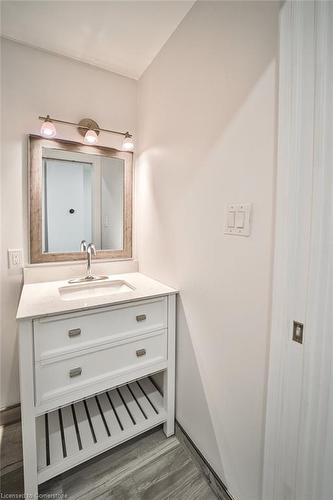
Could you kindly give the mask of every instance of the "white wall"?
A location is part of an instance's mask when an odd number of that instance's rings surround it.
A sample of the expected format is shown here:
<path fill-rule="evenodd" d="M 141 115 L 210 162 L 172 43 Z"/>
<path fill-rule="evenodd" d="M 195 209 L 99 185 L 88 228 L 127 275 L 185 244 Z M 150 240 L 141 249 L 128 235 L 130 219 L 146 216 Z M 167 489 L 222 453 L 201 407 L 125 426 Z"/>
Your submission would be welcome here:
<path fill-rule="evenodd" d="M 274 2 L 197 2 L 139 81 L 139 150 L 137 170 L 137 246 L 140 271 L 181 290 L 178 306 L 177 394 L 177 418 L 238 500 L 260 500 L 261 494 L 265 403 L 269 337 L 276 132 L 277 53 L 279 4 Z M 224 213 L 227 202 L 253 202 L 252 235 L 248 238 L 224 235 Z"/>
<path fill-rule="evenodd" d="M 102 248 L 107 249 L 119 249 L 123 248 L 123 196 L 124 174 L 124 161 L 116 158 L 102 158 L 101 163 L 101 232 Z"/>
<path fill-rule="evenodd" d="M 3 40 L 1 64 L 2 76 L 2 146 L 1 189 L 2 193 L 1 274 L 2 297 L 1 302 L 2 315 L 1 334 L 1 391 L 0 408 L 17 403 L 19 398 L 16 326 L 15 318 L 22 280 L 21 273 L 12 272 L 7 269 L 7 248 L 24 248 L 26 263 L 27 259 L 27 149 L 26 134 L 39 132 L 41 122 L 36 117 L 49 113 L 53 117 L 76 122 L 85 117 L 90 117 L 96 120 L 100 126 L 117 130 L 132 130 L 135 134 L 136 118 L 136 91 L 137 83 L 133 80 L 64 58 L 55 56 L 8 41 Z M 82 140 L 74 128 L 57 126 L 58 136 L 65 139 Z M 116 136 L 100 134 L 100 144 L 107 146 L 120 147 L 120 139 Z"/>

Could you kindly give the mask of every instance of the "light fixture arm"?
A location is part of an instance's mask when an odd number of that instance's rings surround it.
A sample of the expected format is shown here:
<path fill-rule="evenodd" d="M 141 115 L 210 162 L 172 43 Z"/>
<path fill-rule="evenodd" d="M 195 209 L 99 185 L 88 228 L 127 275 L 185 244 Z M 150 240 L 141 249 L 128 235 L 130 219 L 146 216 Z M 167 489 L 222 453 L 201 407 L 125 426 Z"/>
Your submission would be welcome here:
<path fill-rule="evenodd" d="M 115 131 L 113 130 L 101 128 L 91 128 L 86 126 L 82 126 L 81 124 L 63 120 L 55 119 L 48 115 L 45 117 L 41 116 L 37 117 L 42 121 L 50 121 L 55 123 L 59 123 L 63 124 L 82 128 L 88 130 L 93 130 L 96 132 L 105 132 L 120 135 L 127 137 L 132 137 L 132 136 L 128 131 L 126 132 Z"/>

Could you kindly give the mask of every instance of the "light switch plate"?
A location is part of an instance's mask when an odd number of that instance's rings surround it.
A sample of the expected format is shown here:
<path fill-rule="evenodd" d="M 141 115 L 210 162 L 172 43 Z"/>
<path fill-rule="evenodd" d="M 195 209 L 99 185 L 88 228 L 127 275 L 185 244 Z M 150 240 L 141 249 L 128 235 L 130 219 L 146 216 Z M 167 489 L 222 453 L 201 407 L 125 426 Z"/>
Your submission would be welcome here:
<path fill-rule="evenodd" d="M 251 207 L 252 207 L 251 203 L 231 203 L 227 205 L 226 211 L 225 224 L 225 229 L 224 233 L 229 235 L 242 236 L 250 236 L 250 225 Z M 232 220 L 234 222 L 232 225 Z"/>
<path fill-rule="evenodd" d="M 17 269 L 22 268 L 23 257 L 22 256 L 22 249 L 8 249 L 8 268 L 11 269 Z"/>

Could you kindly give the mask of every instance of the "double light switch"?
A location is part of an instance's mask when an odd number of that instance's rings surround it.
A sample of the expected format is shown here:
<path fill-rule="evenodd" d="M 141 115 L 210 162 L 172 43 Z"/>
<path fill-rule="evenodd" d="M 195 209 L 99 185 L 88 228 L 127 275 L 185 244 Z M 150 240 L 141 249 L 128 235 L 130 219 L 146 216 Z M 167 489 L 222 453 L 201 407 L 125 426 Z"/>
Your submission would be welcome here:
<path fill-rule="evenodd" d="M 251 204 L 247 203 L 232 203 L 227 206 L 226 222 L 225 227 L 225 234 L 244 236 L 250 236 L 250 222 Z"/>

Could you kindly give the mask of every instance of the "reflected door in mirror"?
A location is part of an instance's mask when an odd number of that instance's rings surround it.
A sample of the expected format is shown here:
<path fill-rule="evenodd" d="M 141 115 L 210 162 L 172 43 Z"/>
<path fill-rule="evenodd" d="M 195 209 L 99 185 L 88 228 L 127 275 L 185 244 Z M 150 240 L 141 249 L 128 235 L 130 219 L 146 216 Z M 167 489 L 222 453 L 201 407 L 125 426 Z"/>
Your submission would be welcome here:
<path fill-rule="evenodd" d="M 43 163 L 44 187 L 43 221 L 44 219 L 43 252 L 73 252 L 78 251 L 78 244 L 81 240 L 92 241 L 92 185 L 93 167 L 91 163 L 83 163 L 72 161 L 44 158 Z"/>

